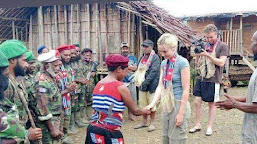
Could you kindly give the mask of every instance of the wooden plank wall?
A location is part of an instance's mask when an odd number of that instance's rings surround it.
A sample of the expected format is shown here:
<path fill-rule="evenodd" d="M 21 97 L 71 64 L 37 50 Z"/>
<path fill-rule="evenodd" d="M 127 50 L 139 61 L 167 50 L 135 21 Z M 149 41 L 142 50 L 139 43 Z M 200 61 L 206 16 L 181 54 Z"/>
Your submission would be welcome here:
<path fill-rule="evenodd" d="M 139 48 L 135 48 L 137 43 L 136 36 L 136 26 L 135 15 L 128 12 L 119 10 L 115 5 L 115 3 L 103 3 L 99 4 L 80 4 L 61 6 L 51 6 L 43 7 L 42 11 L 43 17 L 43 21 L 37 19 L 41 17 L 37 14 L 31 17 L 32 21 L 32 32 L 30 32 L 29 41 L 29 48 L 33 50 L 36 55 L 36 49 L 42 44 L 46 45 L 49 49 L 54 49 L 60 45 L 65 44 L 73 44 L 77 43 L 80 44 L 81 48 L 90 48 L 93 50 L 94 60 L 100 61 L 104 59 L 107 54 L 120 53 L 120 46 L 121 42 L 128 42 L 131 47 L 131 51 L 135 55 L 135 51 Z M 40 34 L 43 29 L 44 38 L 40 38 Z M 38 22 L 43 22 L 43 27 L 38 26 Z"/>

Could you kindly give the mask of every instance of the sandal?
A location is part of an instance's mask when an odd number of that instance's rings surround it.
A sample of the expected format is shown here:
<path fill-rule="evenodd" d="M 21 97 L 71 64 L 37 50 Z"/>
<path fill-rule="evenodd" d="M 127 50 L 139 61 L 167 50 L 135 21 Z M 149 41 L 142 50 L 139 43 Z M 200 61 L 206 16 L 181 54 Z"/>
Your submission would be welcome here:
<path fill-rule="evenodd" d="M 197 128 L 196 126 L 192 128 L 189 130 L 189 133 L 195 133 L 201 131 L 201 128 Z"/>
<path fill-rule="evenodd" d="M 147 127 L 145 124 L 140 124 L 135 127 L 133 128 L 135 129 L 139 129 Z"/>

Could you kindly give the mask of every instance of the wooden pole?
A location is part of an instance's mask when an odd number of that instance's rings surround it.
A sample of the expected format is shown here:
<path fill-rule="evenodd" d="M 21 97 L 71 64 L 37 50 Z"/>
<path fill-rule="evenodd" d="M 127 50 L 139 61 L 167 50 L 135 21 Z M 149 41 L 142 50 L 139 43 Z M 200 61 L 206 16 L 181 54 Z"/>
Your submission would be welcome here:
<path fill-rule="evenodd" d="M 64 21 L 65 25 L 64 27 L 65 31 L 65 44 L 68 44 L 68 30 L 67 17 L 67 8 L 68 7 L 64 6 L 64 19 L 65 23 Z"/>
<path fill-rule="evenodd" d="M 102 58 L 103 58 L 102 55 L 102 47 L 101 32 L 100 20 L 99 15 L 100 15 L 99 11 L 99 7 L 98 3 L 95 4 L 96 8 L 96 27 L 97 43 L 97 55 L 96 53 L 97 60 L 100 60 L 100 66 L 102 66 L 102 61 L 103 63 Z"/>
<path fill-rule="evenodd" d="M 108 46 L 108 8 L 106 3 L 104 6 L 105 13 L 106 23 L 106 27 L 105 25 L 106 29 L 106 33 L 105 46 L 105 51 L 106 53 L 105 58 L 107 54 L 108 55 L 109 55 Z"/>
<path fill-rule="evenodd" d="M 38 9 L 38 27 L 39 35 L 38 44 L 40 45 L 44 45 L 44 30 L 43 25 L 44 27 L 43 22 L 43 14 L 42 7 L 41 5 Z"/>
<path fill-rule="evenodd" d="M 142 25 L 142 19 L 143 18 L 139 17 L 139 26 L 140 40 L 139 48 L 140 52 L 140 56 L 144 55 L 143 54 L 142 50 L 140 49 L 141 45 L 143 42 L 143 38 Z"/>
<path fill-rule="evenodd" d="M 29 47 L 32 51 L 33 49 L 33 32 L 32 29 L 33 31 L 32 27 L 33 19 L 32 15 L 30 15 L 30 19 L 29 32 Z"/>
<path fill-rule="evenodd" d="M 118 40 L 118 45 L 119 47 L 122 41 L 122 30 L 121 26 L 122 28 L 121 24 L 122 24 L 121 18 L 120 9 L 118 9 L 118 14 L 117 12 L 118 16 L 119 20 L 118 18 L 119 21 L 118 26 L 118 34 L 119 42 Z M 121 53 L 121 50 L 118 46 L 118 51 L 119 49 L 118 53 Z"/>
<path fill-rule="evenodd" d="M 47 14 L 46 12 L 47 16 L 46 17 L 47 19 L 46 20 L 48 24 L 48 27 L 47 25 L 49 33 L 47 34 L 48 36 L 49 41 L 49 45 L 50 49 L 53 49 L 54 45 L 53 47 L 54 39 L 52 28 L 52 22 L 51 18 L 50 14 L 51 16 L 50 8 L 50 6 L 47 10 Z"/>
<path fill-rule="evenodd" d="M 70 44 L 74 43 L 73 42 L 73 4 L 71 4 L 71 8 L 70 21 L 71 22 L 70 27 Z"/>
<path fill-rule="evenodd" d="M 16 22 L 12 21 L 12 27 L 13 35 L 13 39 L 15 39 L 15 23 Z"/>
<path fill-rule="evenodd" d="M 16 27 L 16 39 L 19 39 L 18 27 L 17 29 Z"/>
<path fill-rule="evenodd" d="M 131 15 L 129 11 L 128 13 L 128 19 L 127 24 L 128 22 L 128 26 L 127 29 L 128 27 L 127 32 L 128 36 L 127 34 L 128 38 L 127 38 L 130 49 L 131 51 Z"/>
<path fill-rule="evenodd" d="M 77 33 L 78 42 L 77 40 L 78 44 L 82 45 L 81 44 L 81 27 L 80 14 L 81 14 L 80 9 L 80 4 L 77 4 L 77 29 L 78 35 Z"/>
<path fill-rule="evenodd" d="M 244 50 L 243 52 L 243 37 L 242 39 L 243 35 L 243 17 L 244 16 L 240 15 L 240 41 L 239 39 L 240 43 L 239 43 L 241 52 L 243 55 Z"/>
<path fill-rule="evenodd" d="M 55 45 L 55 49 L 56 48 L 61 44 L 59 44 L 58 29 L 58 24 L 57 11 L 57 7 L 58 6 L 54 5 L 54 25 L 55 29 L 54 27 L 55 31 L 54 29 L 55 33 L 55 43 L 54 41 Z"/>
<path fill-rule="evenodd" d="M 135 39 L 135 16 L 136 15 L 132 14 L 132 29 L 131 27 L 132 31 L 132 36 L 131 34 L 132 38 L 131 36 L 131 42 L 132 42 L 131 46 L 133 53 L 134 56 L 136 56 L 136 52 Z"/>
<path fill-rule="evenodd" d="M 90 6 L 91 5 L 87 4 L 87 12 L 88 16 L 87 14 L 88 28 L 87 27 L 88 31 L 88 45 L 87 43 L 88 48 L 91 48 L 91 33 L 90 28 L 91 30 L 91 26 L 90 23 L 91 25 L 91 20 L 90 15 L 91 17 L 90 12 Z"/>
<path fill-rule="evenodd" d="M 232 40 L 233 34 L 232 36 L 233 31 L 232 33 L 233 23 L 233 18 L 231 16 L 230 23 L 230 40 L 229 47 L 232 52 Z"/>

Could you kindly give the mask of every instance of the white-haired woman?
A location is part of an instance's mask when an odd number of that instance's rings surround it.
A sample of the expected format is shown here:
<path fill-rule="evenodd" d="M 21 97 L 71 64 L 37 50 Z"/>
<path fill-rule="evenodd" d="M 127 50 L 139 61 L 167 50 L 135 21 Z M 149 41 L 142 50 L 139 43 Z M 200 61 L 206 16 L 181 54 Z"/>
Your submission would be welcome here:
<path fill-rule="evenodd" d="M 157 43 L 159 53 L 166 59 L 161 62 L 160 78 L 158 86 L 156 90 L 155 96 L 151 104 L 147 106 L 149 110 L 150 109 L 155 106 L 158 100 L 161 100 L 161 105 L 163 113 L 162 112 L 163 130 L 162 135 L 164 144 L 182 144 L 186 143 L 186 130 L 188 126 L 188 122 L 190 114 L 190 105 L 188 101 L 189 96 L 190 82 L 190 68 L 188 60 L 177 54 L 178 39 L 174 34 L 165 33 L 159 38 Z"/>

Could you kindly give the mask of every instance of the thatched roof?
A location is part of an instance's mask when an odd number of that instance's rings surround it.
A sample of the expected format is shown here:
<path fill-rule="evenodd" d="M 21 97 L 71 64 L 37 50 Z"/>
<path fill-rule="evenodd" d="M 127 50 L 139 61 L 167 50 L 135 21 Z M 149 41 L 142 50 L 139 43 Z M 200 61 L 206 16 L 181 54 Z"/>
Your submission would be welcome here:
<path fill-rule="evenodd" d="M 14 39 L 13 38 L 13 30 L 12 26 L 14 23 L 15 27 L 15 32 L 17 31 L 19 35 L 24 35 L 22 36 L 24 39 L 26 32 L 25 33 L 26 26 L 30 20 L 30 15 L 35 13 L 37 10 L 37 8 L 0 8 L 0 40 Z"/>
<path fill-rule="evenodd" d="M 150 25 L 154 27 L 161 33 L 167 32 L 175 34 L 179 39 L 181 42 L 188 46 L 191 46 L 193 41 L 197 35 L 197 32 L 192 29 L 183 23 L 182 20 L 171 15 L 169 13 L 153 4 L 152 2 L 148 1 L 134 1 L 130 2 L 118 2 L 118 7 L 123 10 L 131 12 L 141 17 L 145 20 L 145 23 Z"/>
<path fill-rule="evenodd" d="M 188 46 L 192 45 L 191 43 L 195 38 L 197 33 L 189 27 L 184 24 L 180 19 L 173 16 L 169 14 L 164 10 L 160 8 L 155 5 L 150 1 L 133 1 L 129 2 L 117 2 L 117 7 L 123 10 L 131 12 L 143 18 L 143 23 L 150 25 L 156 29 L 161 33 L 167 32 L 174 33 L 179 39 L 183 43 Z M 37 11 L 37 7 L 30 7 L 28 8 L 0 8 L 0 41 L 8 39 L 13 39 L 13 29 L 12 25 L 15 24 L 15 35 L 19 34 L 19 39 L 25 40 L 27 34 L 28 38 L 28 34 L 25 29 L 29 27 L 30 15 L 36 16 Z"/>

